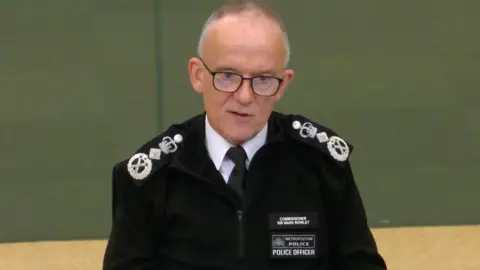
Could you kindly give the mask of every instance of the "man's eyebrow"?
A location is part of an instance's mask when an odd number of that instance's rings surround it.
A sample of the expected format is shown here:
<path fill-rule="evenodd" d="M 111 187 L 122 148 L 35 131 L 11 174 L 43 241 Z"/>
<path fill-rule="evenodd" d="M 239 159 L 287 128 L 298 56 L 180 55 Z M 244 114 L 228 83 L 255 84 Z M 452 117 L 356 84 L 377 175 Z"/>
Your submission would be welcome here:
<path fill-rule="evenodd" d="M 234 68 L 227 66 L 219 66 L 215 68 L 214 67 L 215 71 L 219 72 L 217 71 L 229 72 L 241 74 L 242 73 L 238 70 Z"/>
<path fill-rule="evenodd" d="M 258 72 L 252 73 L 252 76 L 263 76 L 261 75 L 268 76 L 274 76 L 277 72 L 274 70 L 272 69 L 268 69 L 270 70 L 265 70 Z"/>
<path fill-rule="evenodd" d="M 234 68 L 226 66 L 220 66 L 214 69 L 217 72 L 230 72 L 238 74 L 240 74 L 244 73 Z M 269 70 L 264 70 L 255 72 L 249 75 L 254 76 L 261 76 L 263 75 L 268 76 L 272 76 L 276 74 L 277 73 L 276 71 L 272 69 L 267 69 Z"/>

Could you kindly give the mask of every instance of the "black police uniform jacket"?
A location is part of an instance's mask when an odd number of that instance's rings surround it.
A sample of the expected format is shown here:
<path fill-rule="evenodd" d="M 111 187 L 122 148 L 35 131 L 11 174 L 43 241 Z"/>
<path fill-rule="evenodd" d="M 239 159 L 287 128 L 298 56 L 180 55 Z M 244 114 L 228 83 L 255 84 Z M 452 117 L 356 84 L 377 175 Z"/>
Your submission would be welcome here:
<path fill-rule="evenodd" d="M 167 131 L 142 146 L 131 158 L 116 165 L 113 171 L 113 223 L 103 262 L 103 270 L 160 270 L 217 269 L 280 270 L 284 269 L 339 270 L 368 270 L 387 269 L 384 261 L 378 252 L 375 241 L 367 224 L 366 214 L 347 157 L 352 152 L 352 146 L 341 139 L 331 130 L 298 115 L 289 115 L 273 112 L 268 123 L 267 143 L 257 151 L 250 164 L 247 176 L 244 198 L 240 198 L 235 191 L 227 185 L 209 157 L 205 144 L 205 114 L 198 115 L 183 123 L 170 126 Z"/>

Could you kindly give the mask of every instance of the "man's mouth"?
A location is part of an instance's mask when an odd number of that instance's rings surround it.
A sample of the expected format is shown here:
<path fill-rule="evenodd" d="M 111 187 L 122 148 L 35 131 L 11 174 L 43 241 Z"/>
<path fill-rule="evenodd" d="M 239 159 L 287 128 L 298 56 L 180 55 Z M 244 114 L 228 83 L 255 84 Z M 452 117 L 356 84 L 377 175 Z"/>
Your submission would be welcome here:
<path fill-rule="evenodd" d="M 233 111 L 231 111 L 229 112 L 236 116 L 243 117 L 247 117 L 251 116 L 251 114 L 239 112 Z"/>

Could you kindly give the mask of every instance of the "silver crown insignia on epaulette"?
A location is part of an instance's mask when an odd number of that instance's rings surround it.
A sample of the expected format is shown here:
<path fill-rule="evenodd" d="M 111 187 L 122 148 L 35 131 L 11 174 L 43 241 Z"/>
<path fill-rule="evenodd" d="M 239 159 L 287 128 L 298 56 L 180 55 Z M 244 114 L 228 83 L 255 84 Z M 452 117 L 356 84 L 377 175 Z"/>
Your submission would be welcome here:
<path fill-rule="evenodd" d="M 300 121 L 293 121 L 292 126 L 294 129 L 299 130 L 300 137 L 307 138 L 314 138 L 316 137 L 319 142 L 323 143 L 327 142 L 327 147 L 330 153 L 333 158 L 339 161 L 344 161 L 348 159 L 349 153 L 349 146 L 344 140 L 337 136 L 332 136 L 329 138 L 326 132 L 317 133 L 318 130 L 312 123 L 308 122 L 301 124 Z"/>
<path fill-rule="evenodd" d="M 317 130 L 318 130 L 313 124 L 309 122 L 305 122 L 303 125 L 298 121 L 294 121 L 291 126 L 295 129 L 300 130 L 300 136 L 304 138 L 314 138 L 316 137 L 320 143 L 323 143 L 328 141 L 329 140 L 328 136 L 325 132 L 321 132 L 317 134 Z"/>
<path fill-rule="evenodd" d="M 152 160 L 160 160 L 162 153 L 169 154 L 175 152 L 178 148 L 177 144 L 183 141 L 183 137 L 181 134 L 177 134 L 172 138 L 166 135 L 159 144 L 159 148 L 151 148 L 148 155 L 142 153 L 138 153 L 132 156 L 128 162 L 127 167 L 128 171 L 132 178 L 139 180 L 145 179 L 152 171 Z"/>

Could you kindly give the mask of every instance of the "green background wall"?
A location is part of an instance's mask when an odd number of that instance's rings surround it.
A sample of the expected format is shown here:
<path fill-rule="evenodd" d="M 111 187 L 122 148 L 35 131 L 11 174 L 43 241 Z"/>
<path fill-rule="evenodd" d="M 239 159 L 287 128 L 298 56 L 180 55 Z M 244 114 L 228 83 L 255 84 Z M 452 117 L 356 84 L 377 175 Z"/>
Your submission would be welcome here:
<path fill-rule="evenodd" d="M 196 43 L 204 20 L 222 1 L 207 0 L 201 1 L 107 1 L 51 0 L 46 2 L 2 0 L 0 7 L 0 242 L 18 241 L 105 238 L 110 228 L 110 168 L 116 162 L 127 157 L 141 144 L 172 123 L 181 121 L 202 110 L 201 96 L 194 94 L 188 82 L 187 60 L 195 54 Z M 273 5 L 283 17 L 289 31 L 293 51 L 291 67 L 296 70 L 296 78 L 277 110 L 303 114 L 334 129 L 355 145 L 353 164 L 372 226 L 460 224 L 480 223 L 480 201 L 476 195 L 480 187 L 480 121 L 478 63 L 480 59 L 480 38 L 478 34 L 480 1 L 422 1 L 408 0 L 395 3 L 380 1 L 347 1 L 277 0 Z"/>
<path fill-rule="evenodd" d="M 0 131 L 0 241 L 13 241 L 105 237 L 110 223 L 110 172 L 112 164 L 129 155 L 141 142 L 156 132 L 156 94 L 154 42 L 154 15 L 152 1 L 131 1 L 61 0 L 35 1 L 1 0 L 0 5 Z"/>

